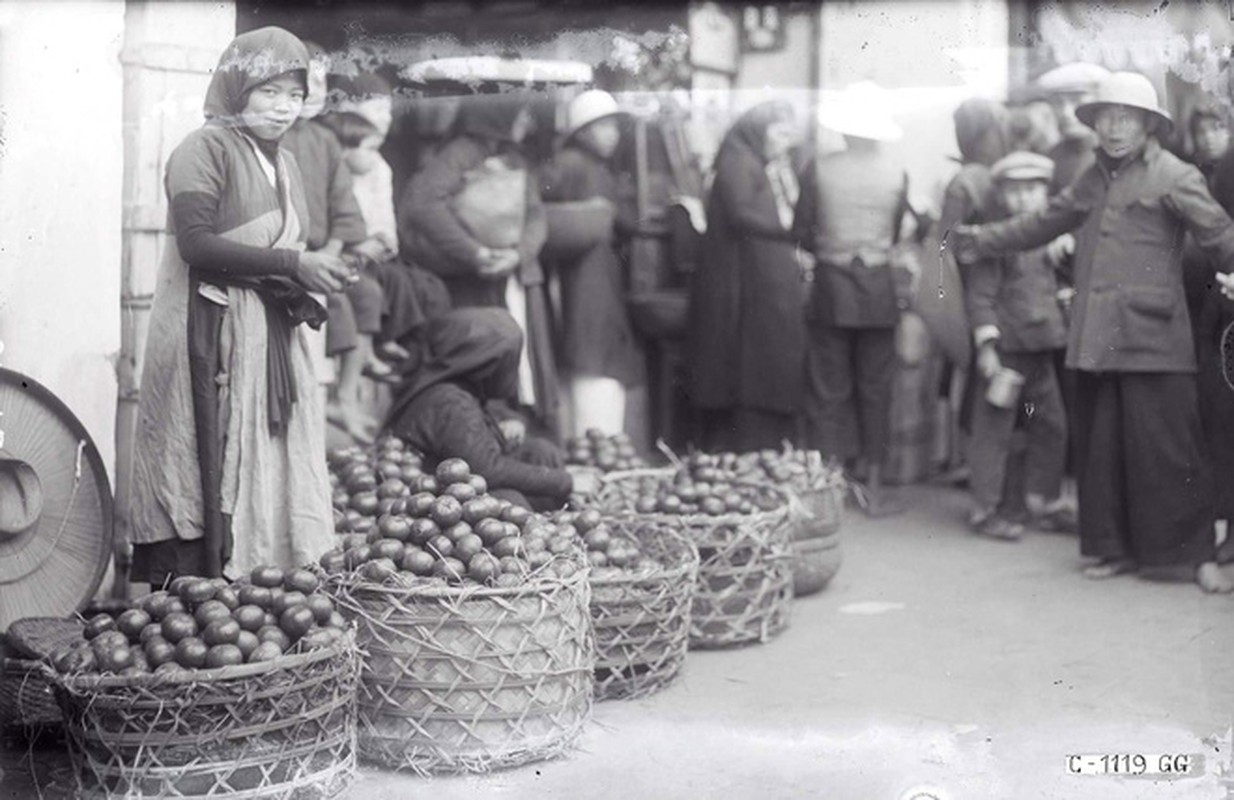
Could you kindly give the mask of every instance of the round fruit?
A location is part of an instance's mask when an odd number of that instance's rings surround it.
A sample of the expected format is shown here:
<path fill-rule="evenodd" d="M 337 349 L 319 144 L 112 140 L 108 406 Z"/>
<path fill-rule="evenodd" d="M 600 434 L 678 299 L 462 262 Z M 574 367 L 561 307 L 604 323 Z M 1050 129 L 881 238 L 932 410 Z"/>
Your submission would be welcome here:
<path fill-rule="evenodd" d="M 410 493 L 408 488 L 397 476 L 383 482 L 377 489 L 377 497 L 382 500 L 388 499 L 392 500 L 407 496 Z"/>
<path fill-rule="evenodd" d="M 192 607 L 197 606 L 213 599 L 218 589 L 213 583 L 203 579 L 184 583 L 178 594 L 183 601 Z"/>
<path fill-rule="evenodd" d="M 404 545 L 400 541 L 393 539 L 382 539 L 373 545 L 372 551 L 374 558 L 385 558 L 396 562 L 401 558 L 404 551 Z"/>
<path fill-rule="evenodd" d="M 271 590 L 267 587 L 251 585 L 245 585 L 240 587 L 238 595 L 241 606 L 246 605 L 254 605 L 264 609 L 269 607 L 272 602 Z"/>
<path fill-rule="evenodd" d="M 502 515 L 503 520 L 517 525 L 521 527 L 526 524 L 533 514 L 530 510 L 521 506 L 511 504 L 510 506 L 503 510 Z"/>
<path fill-rule="evenodd" d="M 334 605 L 330 598 L 320 594 L 311 594 L 306 600 L 304 605 L 311 610 L 315 619 L 318 624 L 323 625 L 327 624 L 331 615 L 335 610 Z"/>
<path fill-rule="evenodd" d="M 657 509 L 657 502 L 655 497 L 643 496 L 637 499 L 635 503 L 635 509 L 637 513 L 644 514 L 654 513 Z"/>
<path fill-rule="evenodd" d="M 264 566 L 255 568 L 250 575 L 251 583 L 255 586 L 269 588 L 281 587 L 284 583 L 285 577 L 284 571 L 280 568 L 275 566 Z"/>
<path fill-rule="evenodd" d="M 296 591 L 286 592 L 275 600 L 271 610 L 275 615 L 280 617 L 286 610 L 303 604 L 307 598 L 302 592 Z"/>
<path fill-rule="evenodd" d="M 317 577 L 311 572 L 305 569 L 296 569 L 286 575 L 284 582 L 284 588 L 289 591 L 298 591 L 306 595 L 315 592 L 318 588 L 319 583 Z"/>
<path fill-rule="evenodd" d="M 306 635 L 300 639 L 299 644 L 302 649 L 307 651 L 321 649 L 331 646 L 336 640 L 336 632 L 329 629 L 316 629 Z"/>
<path fill-rule="evenodd" d="M 435 500 L 430 510 L 430 518 L 444 529 L 449 527 L 461 521 L 462 515 L 462 504 L 452 496 L 442 496 Z"/>
<path fill-rule="evenodd" d="M 450 539 L 456 546 L 463 537 L 473 534 L 472 526 L 465 522 L 460 522 L 449 527 L 443 531 L 443 535 Z"/>
<path fill-rule="evenodd" d="M 468 565 L 468 576 L 481 584 L 487 583 L 501 573 L 501 567 L 496 558 L 490 555 L 476 554 L 470 561 Z"/>
<path fill-rule="evenodd" d="M 303 605 L 287 608 L 280 616 L 280 627 L 293 641 L 300 638 L 310 630 L 315 623 L 315 616 L 313 610 Z"/>
<path fill-rule="evenodd" d="M 176 656 L 176 646 L 164 639 L 161 638 L 145 643 L 144 651 L 148 662 L 152 667 L 156 668 L 166 663 L 174 661 Z"/>
<path fill-rule="evenodd" d="M 208 668 L 217 668 L 238 665 L 244 663 L 244 654 L 237 645 L 229 643 L 214 645 L 208 650 L 204 664 Z"/>
<path fill-rule="evenodd" d="M 341 630 L 347 629 L 347 620 L 337 611 L 333 611 L 327 624 L 331 628 Z"/>
<path fill-rule="evenodd" d="M 427 492 L 435 495 L 440 487 L 436 478 L 430 475 L 421 475 L 416 479 L 413 489 L 417 492 Z"/>
<path fill-rule="evenodd" d="M 383 460 L 376 465 L 376 473 L 384 479 L 392 479 L 400 477 L 402 467 L 399 462 L 392 460 Z"/>
<path fill-rule="evenodd" d="M 198 624 L 199 628 L 203 629 L 212 622 L 218 620 L 225 620 L 231 618 L 231 610 L 221 602 L 216 600 L 209 600 L 199 606 L 194 614 L 194 618 Z"/>
<path fill-rule="evenodd" d="M 453 483 L 446 487 L 443 494 L 457 499 L 460 503 L 464 503 L 477 497 L 477 493 L 474 487 L 468 482 L 461 482 L 459 483 Z"/>
<path fill-rule="evenodd" d="M 252 653 L 261 643 L 254 631 L 242 630 L 237 638 L 236 645 L 239 649 L 244 659 L 247 660 Z"/>
<path fill-rule="evenodd" d="M 402 542 L 409 541 L 411 532 L 411 522 L 407 517 L 393 514 L 380 518 L 378 526 L 381 535 L 385 538 Z"/>
<path fill-rule="evenodd" d="M 200 668 L 204 666 L 209 647 L 201 639 L 194 637 L 182 639 L 176 646 L 176 660 L 181 666 L 191 669 Z"/>
<path fill-rule="evenodd" d="M 399 477 L 405 483 L 409 485 L 413 485 L 414 481 L 422 474 L 422 470 L 418 464 L 405 464 L 402 465 Z"/>
<path fill-rule="evenodd" d="M 470 564 L 472 559 L 483 551 L 484 547 L 484 542 L 479 536 L 473 533 L 467 533 L 455 541 L 454 553 L 453 555 L 465 563 Z"/>
<path fill-rule="evenodd" d="M 160 620 L 165 613 L 165 608 L 169 595 L 167 591 L 160 590 L 150 594 L 141 600 L 140 607 L 148 613 L 154 621 Z"/>
<path fill-rule="evenodd" d="M 413 517 L 426 517 L 429 513 L 436 499 L 435 495 L 429 492 L 422 491 L 410 496 L 406 501 L 406 513 Z"/>
<path fill-rule="evenodd" d="M 124 646 L 102 648 L 96 654 L 99 671 L 118 673 L 134 665 L 134 658 L 132 649 L 126 645 Z"/>
<path fill-rule="evenodd" d="M 549 541 L 548 550 L 551 554 L 564 554 L 573 549 L 573 538 L 566 536 L 558 536 Z"/>
<path fill-rule="evenodd" d="M 596 528 L 602 523 L 603 519 L 601 512 L 593 508 L 584 510 L 580 513 L 576 522 L 576 526 L 580 532 L 586 533 Z"/>
<path fill-rule="evenodd" d="M 362 491 L 352 496 L 350 504 L 352 509 L 365 516 L 375 516 L 378 512 L 380 499 L 374 491 Z"/>
<path fill-rule="evenodd" d="M 491 547 L 506 536 L 506 523 L 497 519 L 487 518 L 479 521 L 475 526 L 475 532 L 481 539 L 484 545 Z"/>
<path fill-rule="evenodd" d="M 427 576 L 432 574 L 433 567 L 436 561 L 433 555 L 423 550 L 410 550 L 405 553 L 400 565 L 403 570 L 410 572 L 418 576 Z"/>
<path fill-rule="evenodd" d="M 64 655 L 56 664 L 58 670 L 63 673 L 88 672 L 96 670 L 98 666 L 98 660 L 92 649 L 87 647 L 73 649 Z"/>
<path fill-rule="evenodd" d="M 139 642 L 144 630 L 152 621 L 151 615 L 141 609 L 135 608 L 124 611 L 116 620 L 116 628 L 132 642 Z"/>
<path fill-rule="evenodd" d="M 351 528 L 354 532 L 363 534 L 367 533 L 375 527 L 376 523 L 373 518 L 365 516 L 361 516 L 351 523 Z"/>
<path fill-rule="evenodd" d="M 167 616 L 161 623 L 161 631 L 163 638 L 174 645 L 188 638 L 195 637 L 198 631 L 198 625 L 194 618 L 186 613 L 176 612 Z"/>
<path fill-rule="evenodd" d="M 611 536 L 608 530 L 604 528 L 597 528 L 587 532 L 584 537 L 584 541 L 588 548 L 594 550 L 601 550 L 605 548 L 611 540 Z"/>
<path fill-rule="evenodd" d="M 111 615 L 103 613 L 92 617 L 83 630 L 83 635 L 86 640 L 91 640 L 103 633 L 109 631 L 116 630 L 116 621 Z"/>
<path fill-rule="evenodd" d="M 434 566 L 433 571 L 433 575 L 445 578 L 450 581 L 456 581 L 461 580 L 466 573 L 467 568 L 460 560 L 450 557 L 446 557 L 437 562 Z"/>
<path fill-rule="evenodd" d="M 257 632 L 257 636 L 260 642 L 264 643 L 269 642 L 274 644 L 278 647 L 280 652 L 284 651 L 291 646 L 291 641 L 287 634 L 277 625 L 267 625 Z"/>
<path fill-rule="evenodd" d="M 233 619 L 220 620 L 209 622 L 202 632 L 202 638 L 208 645 L 213 646 L 228 644 L 234 644 L 238 640 L 241 628 L 238 622 Z"/>
<path fill-rule="evenodd" d="M 91 646 L 95 649 L 96 655 L 104 650 L 124 646 L 128 646 L 130 642 L 127 636 L 117 630 L 103 632 L 90 642 Z"/>
<path fill-rule="evenodd" d="M 422 547 L 430 540 L 441 533 L 441 527 L 431 519 L 427 518 L 419 518 L 412 521 L 410 529 L 409 539 L 412 543 Z"/>
<path fill-rule="evenodd" d="M 160 675 L 169 675 L 186 672 L 185 668 L 175 661 L 170 661 L 159 665 L 154 671 L 155 674 Z"/>
<path fill-rule="evenodd" d="M 468 481 L 471 476 L 471 471 L 467 462 L 458 458 L 448 458 L 439 463 L 434 474 L 440 485 L 445 486 L 455 483 Z"/>
<path fill-rule="evenodd" d="M 269 611 L 264 611 L 263 626 L 277 626 L 279 618 Z"/>
<path fill-rule="evenodd" d="M 589 563 L 594 567 L 603 567 L 608 565 L 608 558 L 604 552 L 600 551 L 593 551 L 588 554 Z"/>
<path fill-rule="evenodd" d="M 239 607 L 240 603 L 239 598 L 239 590 L 229 585 L 228 587 L 219 589 L 216 593 L 214 599 L 221 603 L 229 609 L 233 610 Z"/>
<path fill-rule="evenodd" d="M 444 535 L 439 534 L 431 538 L 425 545 L 425 549 L 430 553 L 440 558 L 445 558 L 452 555 L 454 548 L 454 544 L 449 538 Z"/>
<path fill-rule="evenodd" d="M 381 558 L 365 563 L 360 571 L 361 576 L 369 581 L 377 583 L 383 583 L 397 572 L 397 567 L 391 559 L 387 558 Z"/>
<path fill-rule="evenodd" d="M 144 646 L 152 641 L 159 640 L 165 640 L 162 634 L 161 627 L 161 623 L 153 622 L 143 629 L 139 637 L 140 643 Z"/>
<path fill-rule="evenodd" d="M 347 570 L 346 559 L 343 551 L 335 549 L 324 554 L 319 561 L 321 568 L 328 574 L 337 574 Z"/>
<path fill-rule="evenodd" d="M 463 502 L 462 521 L 466 522 L 474 527 L 488 516 L 489 503 L 488 498 L 478 497 L 474 497 Z"/>
<path fill-rule="evenodd" d="M 370 545 L 366 544 L 351 548 L 345 552 L 345 562 L 348 569 L 357 569 L 367 562 L 372 554 L 372 550 Z"/>
<path fill-rule="evenodd" d="M 520 537 L 507 536 L 501 539 L 491 547 L 492 553 L 499 558 L 509 556 L 520 556 L 524 551 L 524 545 Z"/>
<path fill-rule="evenodd" d="M 250 663 L 254 663 L 271 661 L 281 656 L 284 651 L 277 643 L 270 641 L 266 641 L 259 644 L 256 648 L 249 656 L 247 660 Z"/>
<path fill-rule="evenodd" d="M 475 491 L 477 495 L 485 495 L 488 491 L 488 485 L 486 479 L 482 476 L 474 474 L 469 479 L 469 483 Z"/>

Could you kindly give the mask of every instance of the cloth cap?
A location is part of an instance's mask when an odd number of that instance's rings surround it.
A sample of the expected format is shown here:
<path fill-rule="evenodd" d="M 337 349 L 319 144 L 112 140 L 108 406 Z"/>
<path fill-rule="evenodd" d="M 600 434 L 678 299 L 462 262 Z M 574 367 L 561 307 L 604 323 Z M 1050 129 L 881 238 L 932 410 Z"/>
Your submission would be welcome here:
<path fill-rule="evenodd" d="M 583 92 L 574 98 L 568 105 L 566 116 L 566 127 L 565 136 L 569 138 L 588 125 L 601 119 L 618 115 L 622 113 L 614 97 L 607 91 L 592 89 Z"/>
<path fill-rule="evenodd" d="M 890 109 L 890 101 L 884 89 L 869 81 L 863 81 L 854 84 L 840 93 L 824 97 L 819 109 L 819 121 L 825 127 L 843 135 L 883 142 L 899 140 L 903 135 L 903 131 L 893 118 Z"/>
<path fill-rule="evenodd" d="M 1138 73 L 1130 72 L 1117 72 L 1109 75 L 1097 88 L 1092 100 L 1076 107 L 1076 117 L 1088 127 L 1093 128 L 1097 114 L 1102 108 L 1112 105 L 1121 105 L 1143 110 L 1158 119 L 1164 127 L 1162 133 L 1167 132 L 1172 128 L 1173 122 L 1168 112 L 1160 107 L 1156 90 L 1148 78 Z"/>
<path fill-rule="evenodd" d="M 997 161 L 991 168 L 992 177 L 997 182 L 1014 180 L 1023 181 L 1034 180 L 1048 182 L 1053 179 L 1054 169 L 1054 162 L 1049 158 L 1043 155 L 1027 151 L 1016 151 Z"/>
<path fill-rule="evenodd" d="M 1061 93 L 1075 93 L 1092 91 L 1110 75 L 1109 71 L 1098 65 L 1081 62 L 1074 62 L 1057 67 L 1039 76 L 1035 85 L 1044 92 L 1052 94 Z"/>

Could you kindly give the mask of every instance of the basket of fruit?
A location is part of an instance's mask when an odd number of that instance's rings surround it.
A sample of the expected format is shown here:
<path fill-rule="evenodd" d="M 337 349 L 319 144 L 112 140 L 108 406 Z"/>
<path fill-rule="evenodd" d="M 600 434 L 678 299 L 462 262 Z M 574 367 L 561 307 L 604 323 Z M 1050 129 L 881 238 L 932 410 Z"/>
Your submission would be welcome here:
<path fill-rule="evenodd" d="M 647 466 L 645 459 L 638 454 L 629 435 L 624 433 L 608 436 L 596 429 L 590 429 L 582 436 L 569 438 L 566 447 L 568 464 L 579 466 L 594 467 L 606 472 L 639 469 Z"/>
<path fill-rule="evenodd" d="M 439 463 L 434 478 L 438 492 L 421 488 L 381 518 L 374 534 L 345 536 L 341 547 L 323 556 L 321 566 L 342 613 L 356 623 L 359 644 L 366 654 L 359 696 L 360 757 L 388 768 L 411 770 L 419 774 L 482 772 L 550 758 L 566 752 L 577 740 L 592 710 L 594 654 L 585 557 L 574 535 L 546 519 L 488 494 L 483 479 L 457 458 Z"/>
<path fill-rule="evenodd" d="M 824 588 L 838 570 L 842 559 L 839 538 L 847 485 L 840 467 L 825 462 L 817 451 L 797 450 L 786 444 L 782 451 L 768 450 L 737 455 L 701 456 L 693 453 L 687 460 L 692 466 L 701 458 L 707 461 L 718 459 L 718 468 L 730 471 L 743 480 L 771 483 L 790 491 L 789 523 L 792 533 L 794 560 L 794 592 L 799 597 L 815 593 Z"/>
<path fill-rule="evenodd" d="M 317 577 L 309 571 L 262 567 L 244 582 L 231 586 L 221 579 L 177 578 L 166 591 L 156 591 L 116 617 L 100 613 L 86 624 L 82 640 L 61 649 L 51 660 L 80 797 L 165 797 L 324 798 L 340 796 L 354 780 L 356 764 L 356 693 L 360 668 L 354 636 L 327 596 L 316 591 Z"/>
<path fill-rule="evenodd" d="M 54 694 L 50 673 L 43 666 L 57 649 L 82 639 L 82 623 L 76 619 L 33 617 L 16 620 L 10 626 L 0 647 L 0 729 L 27 734 L 35 734 L 60 728 L 62 715 Z"/>
<path fill-rule="evenodd" d="M 691 609 L 690 647 L 705 648 L 767 641 L 787 626 L 792 595 L 791 540 L 787 519 L 790 496 L 781 489 L 761 483 L 736 480 L 732 473 L 711 465 L 709 456 L 677 469 L 634 470 L 606 475 L 596 505 L 605 512 L 621 515 L 631 514 L 672 523 L 698 548 L 700 560 L 696 590 Z"/>
<path fill-rule="evenodd" d="M 633 518 L 606 518 L 594 508 L 578 512 L 560 512 L 552 518 L 558 524 L 572 527 L 583 540 L 590 560 L 591 608 L 596 640 L 596 699 L 626 699 L 646 696 L 672 683 L 684 663 L 688 644 L 690 608 L 697 579 L 699 559 L 696 547 L 670 524 Z"/>

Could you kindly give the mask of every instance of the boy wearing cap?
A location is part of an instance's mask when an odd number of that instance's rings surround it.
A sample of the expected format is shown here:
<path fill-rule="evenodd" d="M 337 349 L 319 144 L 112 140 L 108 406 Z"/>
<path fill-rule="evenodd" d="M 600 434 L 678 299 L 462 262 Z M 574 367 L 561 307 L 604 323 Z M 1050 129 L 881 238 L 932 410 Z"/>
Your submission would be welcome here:
<path fill-rule="evenodd" d="M 966 299 L 977 352 L 977 370 L 981 379 L 973 414 L 969 456 L 974 506 L 969 524 L 977 534 L 1005 540 L 1019 539 L 1023 526 L 1004 515 L 1007 507 L 1018 507 L 1024 499 L 1004 497 L 1008 463 L 1013 456 L 1013 437 L 1023 409 L 1031 408 L 1024 425 L 1028 443 L 1024 457 L 1029 509 L 1037 526 L 1058 529 L 1068 525 L 1059 501 L 1066 446 L 1066 420 L 1058 381 L 1053 362 L 1053 351 L 1065 345 L 1066 327 L 1057 301 L 1058 283 L 1045 246 L 1022 253 L 1010 254 L 975 266 L 966 285 Z M 1036 212 L 1046 208 L 1053 163 L 1045 156 L 1019 150 L 994 163 L 991 171 L 1003 217 Z M 984 398 L 995 376 L 1003 369 L 1012 370 L 1024 378 L 1017 402 L 1010 408 L 998 407 Z"/>
<path fill-rule="evenodd" d="M 957 228 L 955 239 L 957 257 L 970 262 L 985 256 L 1040 247 L 1066 232 L 1076 231 L 1076 290 L 1068 339 L 1067 366 L 1077 371 L 1077 412 L 1072 428 L 1076 442 L 1081 553 L 1097 561 L 1084 571 L 1090 578 L 1104 578 L 1146 567 L 1194 566 L 1196 582 L 1207 592 L 1229 592 L 1234 586 L 1216 565 L 1211 479 L 1202 455 L 1196 384 L 1196 362 L 1183 285 L 1181 240 L 1186 231 L 1228 271 L 1234 264 L 1234 224 L 1209 194 L 1200 171 L 1163 149 L 1154 137 L 1168 132 L 1172 124 L 1148 79 L 1135 73 L 1115 73 L 1101 84 L 1093 101 L 1080 106 L 1075 113 L 1098 137 L 1097 161 L 1041 211 L 985 226 Z"/>

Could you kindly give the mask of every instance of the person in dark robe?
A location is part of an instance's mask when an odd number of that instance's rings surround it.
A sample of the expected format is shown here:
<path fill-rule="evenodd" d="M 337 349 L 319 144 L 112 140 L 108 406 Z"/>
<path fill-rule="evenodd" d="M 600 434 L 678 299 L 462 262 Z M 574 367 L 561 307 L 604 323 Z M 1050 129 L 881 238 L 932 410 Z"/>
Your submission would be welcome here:
<path fill-rule="evenodd" d="M 595 429 L 608 436 L 625 432 L 626 390 L 646 383 L 645 357 L 633 330 L 626 304 L 626 284 L 622 263 L 615 248 L 615 237 L 633 234 L 637 223 L 626 211 L 629 205 L 621 194 L 612 159 L 620 143 L 619 110 L 615 99 L 605 91 L 590 90 L 573 99 L 567 109 L 568 128 L 561 149 L 540 172 L 542 199 L 547 203 L 601 200 L 609 205 L 615 224 L 582 253 L 552 260 L 560 279 L 562 296 L 561 365 L 570 386 L 574 437 Z"/>
<path fill-rule="evenodd" d="M 450 136 L 407 183 L 397 210 L 398 234 L 405 261 L 415 263 L 437 274 L 445 282 L 455 307 L 494 307 L 507 309 L 523 329 L 526 342 L 519 371 L 518 404 L 533 409 L 536 422 L 553 436 L 559 435 L 556 364 L 552 344 L 551 320 L 540 254 L 548 233 L 537 181 L 530 177 L 528 163 L 520 148 L 533 122 L 524 96 L 516 93 L 470 96 L 461 103 Z M 518 241 L 512 246 L 490 247 L 479 241 L 486 234 L 470 230 L 454 204 L 470 180 L 495 165 L 526 176 L 524 217 Z"/>
<path fill-rule="evenodd" d="M 792 234 L 793 213 L 800 195 L 799 179 L 790 157 L 797 121 L 791 104 L 774 100 L 746 110 L 725 136 L 716 159 L 715 176 L 707 206 L 707 228 L 698 265 L 691 278 L 688 338 L 689 394 L 706 421 L 705 447 L 746 451 L 779 447 L 784 441 L 797 442 L 799 419 L 804 398 L 805 334 L 803 299 L 807 292 L 806 273 Z"/>
<path fill-rule="evenodd" d="M 186 137 L 168 159 L 166 175 L 171 240 L 165 249 L 153 298 L 136 427 L 132 497 L 134 578 L 158 585 L 177 575 L 240 577 L 262 563 L 294 568 L 315 561 L 334 544 L 329 481 L 324 462 L 324 421 L 306 327 L 321 327 L 327 313 L 312 295 L 340 291 L 351 274 L 335 255 L 305 250 L 308 215 L 299 167 L 279 142 L 296 119 L 304 99 L 309 55 L 301 41 L 283 29 L 267 27 L 238 36 L 224 53 L 212 77 L 204 105 L 206 124 Z"/>
<path fill-rule="evenodd" d="M 1076 294 L 1068 339 L 1067 366 L 1077 371 L 1076 413 L 1073 420 L 1078 481 L 1081 554 L 1096 561 L 1084 569 L 1088 578 L 1101 579 L 1145 568 L 1187 567 L 1205 592 L 1230 592 L 1234 586 L 1216 564 L 1212 478 L 1205 459 L 1197 394 L 1195 349 L 1186 307 L 1180 242 L 1186 230 L 1226 273 L 1234 266 L 1234 223 L 1210 195 L 1200 172 L 1164 149 L 1156 138 L 1168 134 L 1173 120 L 1160 106 L 1152 83 L 1142 75 L 1120 71 L 1101 83 L 1092 101 L 1077 108 L 1078 118 L 1096 132 L 1100 148 L 1094 164 L 1041 211 L 997 223 L 956 229 L 957 258 L 968 260 L 1042 246 L 1065 233 L 1076 230 Z"/>
<path fill-rule="evenodd" d="M 529 436 L 519 443 L 510 441 L 490 409 L 494 403 L 511 403 L 517 399 L 519 354 L 523 343 L 520 328 L 510 315 L 502 309 L 472 307 L 454 310 L 430 323 L 426 334 L 430 360 L 397 389 L 385 427 L 425 455 L 430 468 L 446 458 L 464 458 L 474 473 L 484 476 L 492 493 L 539 511 L 562 507 L 572 493 L 587 494 L 595 490 L 595 477 L 588 472 L 573 473 L 564 469 L 564 453 L 548 441 Z"/>

